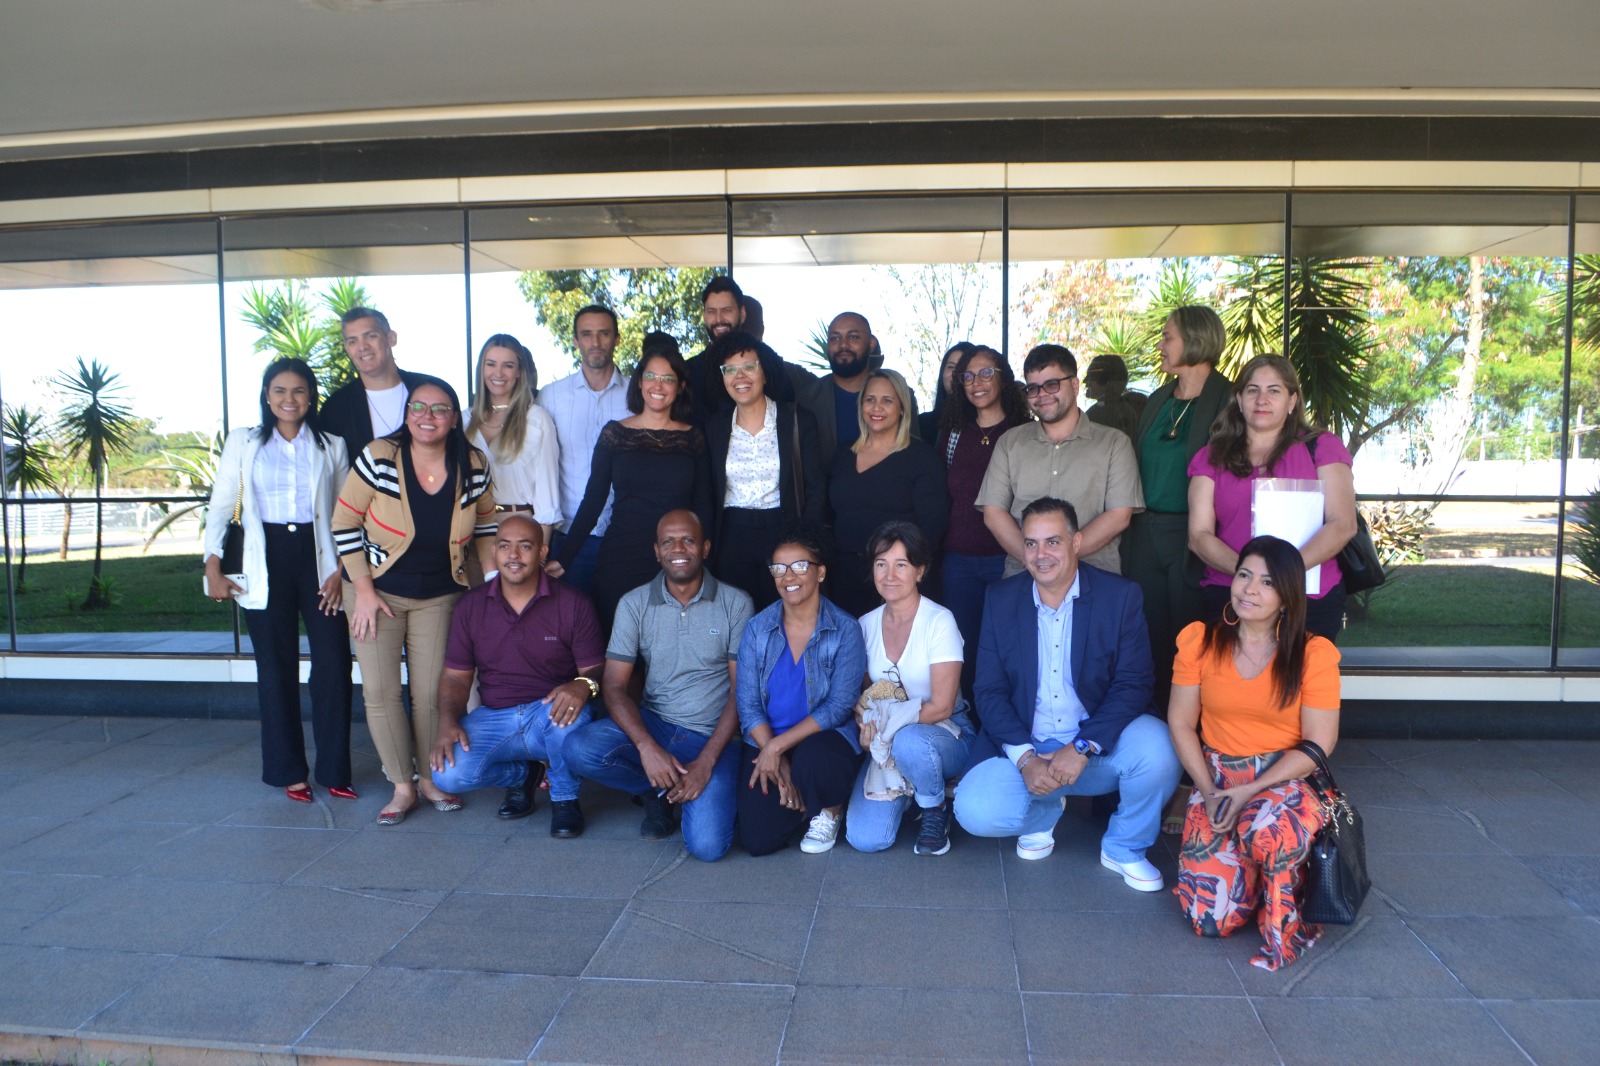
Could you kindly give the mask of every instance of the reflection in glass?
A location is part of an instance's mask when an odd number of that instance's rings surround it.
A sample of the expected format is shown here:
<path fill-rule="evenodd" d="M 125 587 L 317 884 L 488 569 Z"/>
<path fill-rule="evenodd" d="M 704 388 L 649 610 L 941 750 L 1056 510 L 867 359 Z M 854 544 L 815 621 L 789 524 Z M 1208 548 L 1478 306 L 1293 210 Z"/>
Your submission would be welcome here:
<path fill-rule="evenodd" d="M 1561 667 L 1600 668 L 1600 488 L 1591 477 L 1589 492 L 1579 491 L 1580 498 L 1567 508 L 1563 565 L 1560 634 L 1557 665 Z M 1590 460 L 1590 469 L 1597 465 Z"/>

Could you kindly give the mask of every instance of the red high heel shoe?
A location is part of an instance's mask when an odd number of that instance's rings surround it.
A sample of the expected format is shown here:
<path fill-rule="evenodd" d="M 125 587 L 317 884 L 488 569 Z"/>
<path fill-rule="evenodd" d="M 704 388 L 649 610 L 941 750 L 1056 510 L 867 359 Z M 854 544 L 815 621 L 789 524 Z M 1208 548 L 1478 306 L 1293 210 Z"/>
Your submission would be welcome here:
<path fill-rule="evenodd" d="M 359 798 L 357 794 L 352 788 L 346 787 L 334 787 L 328 789 L 329 794 L 336 797 L 354 800 Z"/>
<path fill-rule="evenodd" d="M 285 788 L 285 793 L 290 800 L 303 803 L 309 803 L 313 802 L 313 794 L 312 789 L 308 786 L 304 788 L 295 788 L 291 786 Z"/>

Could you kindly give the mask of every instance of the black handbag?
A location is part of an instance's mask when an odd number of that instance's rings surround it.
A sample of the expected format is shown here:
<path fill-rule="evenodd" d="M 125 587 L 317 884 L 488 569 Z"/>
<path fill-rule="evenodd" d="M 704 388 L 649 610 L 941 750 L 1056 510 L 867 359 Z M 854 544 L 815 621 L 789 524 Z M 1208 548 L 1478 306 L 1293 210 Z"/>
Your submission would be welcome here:
<path fill-rule="evenodd" d="M 1318 769 L 1306 779 L 1318 796 L 1326 817 L 1325 824 L 1313 839 L 1305 866 L 1300 896 L 1301 918 L 1310 923 L 1347 925 L 1352 924 L 1372 884 L 1367 869 L 1362 818 L 1334 781 L 1323 750 L 1316 743 L 1303 740 L 1293 749 L 1311 757 Z"/>
<path fill-rule="evenodd" d="M 241 522 L 242 503 L 244 489 L 243 472 L 241 468 L 239 491 L 234 512 L 225 530 L 220 557 L 220 567 L 223 575 L 237 575 L 244 573 L 244 532 Z"/>
<path fill-rule="evenodd" d="M 1357 513 L 1357 530 L 1353 537 L 1341 548 L 1336 557 L 1347 593 L 1358 593 L 1381 587 L 1387 580 L 1367 521 L 1358 508 Z M 1305 442 L 1314 464 L 1316 437 Z"/>

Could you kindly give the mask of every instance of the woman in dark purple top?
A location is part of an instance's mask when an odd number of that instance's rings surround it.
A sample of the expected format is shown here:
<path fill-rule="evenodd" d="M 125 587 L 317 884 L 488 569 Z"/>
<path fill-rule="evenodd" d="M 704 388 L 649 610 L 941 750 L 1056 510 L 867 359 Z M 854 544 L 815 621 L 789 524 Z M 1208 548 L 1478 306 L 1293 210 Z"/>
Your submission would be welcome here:
<path fill-rule="evenodd" d="M 941 419 L 935 451 L 947 466 L 947 484 L 951 502 L 950 522 L 944 545 L 942 602 L 955 617 L 966 648 L 961 690 L 971 699 L 975 660 L 984 599 L 988 587 L 1003 577 L 1006 554 L 987 527 L 975 502 L 996 443 L 1005 432 L 1029 420 L 1027 403 L 1003 354 L 991 348 L 979 345 L 961 357 L 954 370 L 955 387 Z"/>

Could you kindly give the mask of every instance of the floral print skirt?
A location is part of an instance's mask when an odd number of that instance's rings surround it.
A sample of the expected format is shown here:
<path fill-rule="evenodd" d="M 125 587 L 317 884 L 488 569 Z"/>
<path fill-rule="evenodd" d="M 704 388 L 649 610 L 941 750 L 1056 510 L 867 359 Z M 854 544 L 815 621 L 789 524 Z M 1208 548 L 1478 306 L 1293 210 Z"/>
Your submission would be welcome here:
<path fill-rule="evenodd" d="M 1244 925 L 1254 911 L 1265 944 L 1251 964 L 1273 971 L 1292 962 L 1316 941 L 1321 927 L 1302 923 L 1296 895 L 1312 839 L 1326 821 L 1318 795 L 1301 779 L 1268 788 L 1244 806 L 1233 830 L 1221 834 L 1212 829 L 1200 789 L 1191 792 L 1185 820 L 1175 893 L 1199 936 L 1228 936 Z M 1228 756 L 1205 747 L 1204 753 L 1218 788 L 1229 788 L 1252 781 L 1282 757 L 1283 751 L 1245 757 Z"/>

